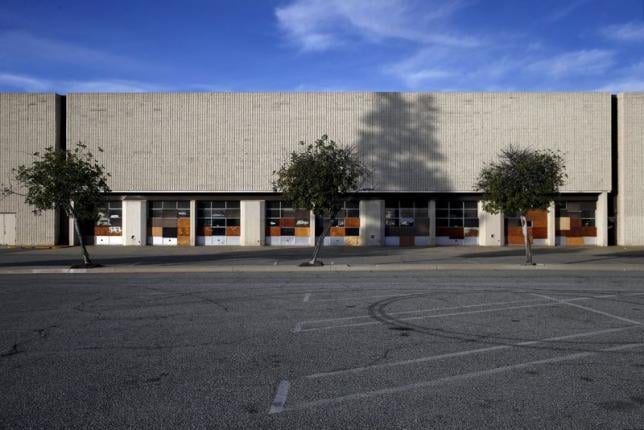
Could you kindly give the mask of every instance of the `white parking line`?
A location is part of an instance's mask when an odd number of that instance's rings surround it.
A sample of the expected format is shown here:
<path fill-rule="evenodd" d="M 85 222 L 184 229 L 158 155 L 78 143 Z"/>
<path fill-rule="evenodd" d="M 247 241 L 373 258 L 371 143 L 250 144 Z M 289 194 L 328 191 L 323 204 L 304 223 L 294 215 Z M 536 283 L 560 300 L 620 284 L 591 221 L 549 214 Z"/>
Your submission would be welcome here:
<path fill-rule="evenodd" d="M 477 307 L 524 303 L 529 303 L 543 301 L 543 299 L 523 299 L 521 300 L 499 302 L 492 302 L 458 306 L 446 307 L 419 309 L 420 310 L 401 311 L 388 313 L 388 315 L 400 315 L 431 312 L 448 310 L 465 309 Z M 371 315 L 362 315 L 360 316 L 342 317 L 300 321 L 304 324 L 311 323 L 319 323 L 340 321 L 344 321 L 364 319 L 371 319 Z"/>
<path fill-rule="evenodd" d="M 574 307 L 594 313 L 609 317 L 615 319 L 632 324 L 640 325 L 644 325 L 642 322 L 626 318 L 589 307 L 569 302 L 569 300 L 562 300 L 552 297 L 546 295 L 538 294 L 533 294 L 533 295 L 547 299 L 551 300 L 556 303 L 560 304 Z"/>
<path fill-rule="evenodd" d="M 287 380 L 284 380 L 279 383 L 273 402 L 269 411 L 269 414 L 281 413 L 284 409 L 287 398 L 289 388 L 290 384 Z"/>
<path fill-rule="evenodd" d="M 494 312 L 516 309 L 529 308 L 543 307 L 562 306 L 562 304 L 555 302 L 550 302 L 548 303 L 540 303 L 528 305 L 506 307 L 463 312 L 448 313 L 433 315 L 425 315 L 413 317 L 401 318 L 400 321 L 407 321 L 454 316 L 463 315 Z M 384 324 L 380 321 L 372 321 L 360 323 L 346 324 L 326 326 L 321 327 L 303 328 L 305 321 L 296 323 L 293 333 L 297 333 L 327 330 L 341 328 L 367 326 L 371 325 Z"/>
<path fill-rule="evenodd" d="M 517 347 L 528 346 L 546 342 L 553 342 L 618 332 L 634 328 L 642 328 L 639 324 L 630 326 L 568 335 L 521 342 L 508 345 L 503 345 L 449 353 L 392 362 L 375 365 L 365 366 L 326 372 L 321 372 L 305 376 L 308 379 L 314 379 L 350 373 L 357 373 L 372 370 L 405 365 L 415 364 L 444 359 L 508 349 Z"/>
<path fill-rule="evenodd" d="M 546 359 L 505 366 L 479 371 L 472 372 L 411 384 L 370 391 L 331 398 L 327 398 L 308 402 L 297 403 L 288 407 L 284 407 L 278 412 L 285 412 L 325 406 L 355 400 L 360 400 L 383 395 L 399 393 L 421 389 L 442 384 L 498 374 L 505 372 L 534 366 L 574 360 L 589 357 L 604 352 L 613 352 L 637 348 L 644 346 L 644 343 L 629 344 L 621 345 L 592 352 L 584 352 Z"/>

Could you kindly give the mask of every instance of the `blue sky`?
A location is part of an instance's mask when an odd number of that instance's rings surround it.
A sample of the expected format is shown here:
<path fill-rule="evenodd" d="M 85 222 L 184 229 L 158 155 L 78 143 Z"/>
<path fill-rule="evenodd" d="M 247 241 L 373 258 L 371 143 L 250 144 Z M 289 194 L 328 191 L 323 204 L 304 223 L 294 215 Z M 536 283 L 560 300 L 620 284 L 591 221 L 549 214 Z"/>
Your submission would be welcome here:
<path fill-rule="evenodd" d="M 147 1 L 0 0 L 0 91 L 54 91 L 59 93 L 105 91 L 510 91 L 644 91 L 644 0 L 543 0 L 539 1 L 453 0 L 315 0 Z"/>

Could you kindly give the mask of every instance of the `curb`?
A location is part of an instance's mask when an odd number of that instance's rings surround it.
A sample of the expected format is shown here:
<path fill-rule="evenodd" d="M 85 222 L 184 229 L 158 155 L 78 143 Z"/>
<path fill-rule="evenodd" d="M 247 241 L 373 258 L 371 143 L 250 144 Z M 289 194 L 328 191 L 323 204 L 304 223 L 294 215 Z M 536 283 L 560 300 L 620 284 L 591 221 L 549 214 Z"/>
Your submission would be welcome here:
<path fill-rule="evenodd" d="M 538 264 L 534 266 L 528 266 L 517 264 L 417 264 L 401 264 L 350 265 L 346 264 L 332 264 L 320 267 L 300 267 L 296 265 L 288 265 L 202 266 L 173 265 L 169 266 L 126 266 L 104 267 L 89 269 L 76 269 L 52 267 L 46 268 L 17 268 L 0 269 L 0 275 L 5 274 L 103 274 L 130 273 L 193 273 L 197 272 L 230 273 L 260 273 L 264 272 L 285 273 L 294 272 L 298 273 L 313 272 L 389 272 L 412 271 L 570 271 L 607 272 L 644 272 L 644 266 L 636 264 L 629 265 L 623 264 L 590 265 L 582 264 Z"/>

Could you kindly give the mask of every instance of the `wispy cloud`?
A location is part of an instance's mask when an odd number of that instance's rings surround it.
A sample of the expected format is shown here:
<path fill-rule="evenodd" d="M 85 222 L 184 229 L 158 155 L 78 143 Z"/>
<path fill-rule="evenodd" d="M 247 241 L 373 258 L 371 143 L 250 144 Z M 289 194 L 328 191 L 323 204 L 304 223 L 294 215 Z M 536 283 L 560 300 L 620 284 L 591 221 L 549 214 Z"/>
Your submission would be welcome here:
<path fill-rule="evenodd" d="M 276 9 L 275 13 L 280 27 L 292 41 L 305 51 L 320 51 L 344 44 L 353 39 L 358 39 L 376 42 L 388 39 L 399 39 L 426 44 L 434 44 L 461 47 L 473 47 L 483 43 L 480 38 L 458 32 L 446 25 L 446 20 L 464 5 L 463 1 L 432 0 L 431 2 L 420 2 L 409 0 L 296 0 L 292 3 Z"/>
<path fill-rule="evenodd" d="M 165 91 L 172 90 L 167 87 L 161 85 L 143 82 L 117 79 L 81 80 L 71 80 L 69 81 L 45 79 L 27 75 L 8 73 L 0 73 L 0 88 L 6 90 L 36 92 L 57 92 L 61 93 L 78 92 L 142 92 Z"/>
<path fill-rule="evenodd" d="M 588 2 L 588 0 L 577 0 L 556 9 L 546 16 L 546 21 L 553 22 L 553 23 L 565 18 L 572 14 L 575 10 L 584 4 Z"/>
<path fill-rule="evenodd" d="M 527 65 L 526 70 L 533 72 L 540 72 L 554 78 L 558 78 L 574 76 L 599 74 L 604 72 L 613 66 L 615 54 L 612 50 L 589 49 L 591 50 L 581 50 L 563 53 L 552 57 L 538 60 Z"/>
<path fill-rule="evenodd" d="M 630 22 L 622 24 L 607 26 L 602 29 L 602 34 L 609 39 L 626 42 L 644 42 L 644 22 Z"/>
<path fill-rule="evenodd" d="M 122 68 L 140 68 L 148 66 L 140 60 L 121 55 L 115 54 L 102 50 L 54 39 L 40 37 L 24 31 L 6 31 L 0 33 L 0 58 L 6 61 L 34 61 L 41 62 L 46 61 L 87 66 L 106 66 Z"/>

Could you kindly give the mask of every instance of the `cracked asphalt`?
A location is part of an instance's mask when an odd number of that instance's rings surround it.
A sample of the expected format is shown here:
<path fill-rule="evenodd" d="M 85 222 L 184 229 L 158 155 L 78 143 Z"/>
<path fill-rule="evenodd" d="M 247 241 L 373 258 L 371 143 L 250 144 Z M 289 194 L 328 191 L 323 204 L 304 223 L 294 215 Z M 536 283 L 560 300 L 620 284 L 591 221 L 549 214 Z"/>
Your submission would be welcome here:
<path fill-rule="evenodd" d="M 644 428 L 644 272 L 530 272 L 476 271 L 309 273 L 181 273 L 1 275 L 0 284 L 0 428 L 354 428 L 413 429 L 440 428 Z"/>

